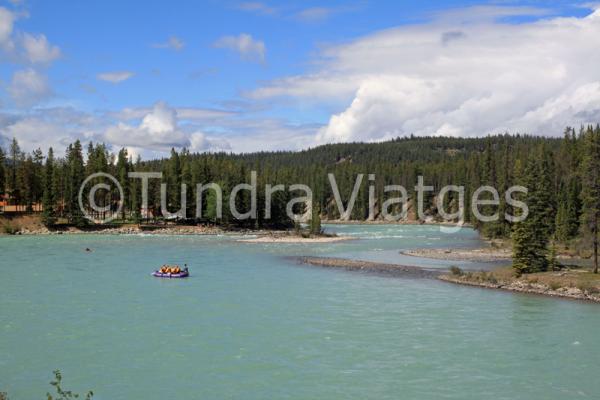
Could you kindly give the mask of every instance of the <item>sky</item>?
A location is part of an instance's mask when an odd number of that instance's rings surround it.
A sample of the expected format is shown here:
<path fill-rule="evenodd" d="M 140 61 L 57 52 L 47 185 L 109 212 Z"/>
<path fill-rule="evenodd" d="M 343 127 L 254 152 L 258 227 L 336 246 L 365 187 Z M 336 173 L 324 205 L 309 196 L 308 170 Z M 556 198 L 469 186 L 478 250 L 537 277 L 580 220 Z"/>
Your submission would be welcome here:
<path fill-rule="evenodd" d="M 561 137 L 565 127 L 600 122 L 600 5 L 567 1 L 492 2 L 456 1 L 213 1 L 84 1 L 0 0 L 0 145 L 6 147 L 14 136 L 25 151 L 52 146 L 59 155 L 73 140 L 104 142 L 113 150 L 125 147 L 133 156 L 160 157 L 174 147 L 199 152 L 214 151 L 241 152 L 302 149 L 327 143 L 357 141 L 374 142 L 412 134 L 470 137 L 509 132 Z"/>

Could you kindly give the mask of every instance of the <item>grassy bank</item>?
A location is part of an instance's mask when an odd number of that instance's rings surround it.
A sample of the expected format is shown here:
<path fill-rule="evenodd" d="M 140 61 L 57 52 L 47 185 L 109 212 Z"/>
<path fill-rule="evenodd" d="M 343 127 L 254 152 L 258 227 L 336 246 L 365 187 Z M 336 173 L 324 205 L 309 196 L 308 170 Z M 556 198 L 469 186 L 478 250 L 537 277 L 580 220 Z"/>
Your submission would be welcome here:
<path fill-rule="evenodd" d="M 442 275 L 438 278 L 444 281 L 459 284 L 520 292 L 600 302 L 600 274 L 593 274 L 588 268 L 573 268 L 560 271 L 552 271 L 527 274 L 517 277 L 512 267 L 503 267 L 490 271 L 466 272 L 457 267 L 452 267 L 450 273 Z"/>

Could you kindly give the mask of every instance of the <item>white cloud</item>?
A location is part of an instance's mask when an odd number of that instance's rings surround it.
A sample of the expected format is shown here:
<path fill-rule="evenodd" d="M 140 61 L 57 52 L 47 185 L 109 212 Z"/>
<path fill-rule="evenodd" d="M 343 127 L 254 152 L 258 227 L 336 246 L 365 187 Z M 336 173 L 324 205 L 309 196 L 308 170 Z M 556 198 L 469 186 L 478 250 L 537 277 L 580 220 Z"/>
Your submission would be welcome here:
<path fill-rule="evenodd" d="M 362 140 L 372 141 L 410 134 L 429 135 L 478 136 L 508 130 L 547 135 L 561 135 L 564 126 L 597 121 L 589 119 L 600 116 L 600 31 L 600 9 L 585 17 L 557 17 L 516 24 L 502 22 L 503 17 L 524 14 L 544 14 L 536 9 L 508 7 L 479 7 L 453 12 L 456 19 L 441 16 L 428 23 L 404 26 L 379 32 L 342 45 L 324 48 L 314 65 L 318 68 L 309 74 L 277 79 L 248 94 L 250 98 L 258 99 L 285 96 L 317 105 L 328 99 L 345 99 L 345 109 L 332 116 L 316 137 L 318 142 Z"/>
<path fill-rule="evenodd" d="M 273 15 L 277 13 L 276 9 L 267 5 L 267 4 L 260 2 L 243 2 L 238 4 L 237 8 L 243 11 L 253 12 L 260 15 Z"/>
<path fill-rule="evenodd" d="M 97 79 L 105 81 L 112 83 L 119 83 L 129 79 L 134 76 L 134 73 L 129 71 L 117 71 L 113 72 L 109 72 L 101 73 L 97 75 Z"/>
<path fill-rule="evenodd" d="M 48 147 L 52 147 L 60 154 L 66 146 L 66 144 L 75 140 L 75 138 L 66 134 L 63 126 L 58 124 L 41 120 L 37 118 L 23 118 L 5 128 L 5 134 L 7 138 L 17 138 L 22 149 L 29 151 L 39 147 L 47 151 Z"/>
<path fill-rule="evenodd" d="M 39 108 L 20 114 L 0 114 L 0 135 L 9 140 L 16 137 L 23 150 L 28 151 L 41 147 L 45 152 L 51 145 L 58 155 L 62 154 L 68 144 L 73 142 L 78 138 L 82 140 L 89 140 L 97 137 L 96 129 L 101 126 L 102 121 L 89 114 L 68 107 L 64 108 Z"/>
<path fill-rule="evenodd" d="M 214 44 L 215 47 L 228 49 L 237 52 L 243 60 L 264 62 L 266 50 L 265 44 L 259 40 L 255 40 L 251 35 L 244 33 L 237 36 L 224 36 L 218 39 Z"/>
<path fill-rule="evenodd" d="M 47 66 L 60 56 L 60 49 L 56 46 L 50 44 L 44 34 L 36 35 L 16 30 L 14 24 L 16 20 L 28 16 L 25 11 L 11 11 L 4 7 L 0 7 L 0 60 L 7 61 L 15 66 L 20 67 L 35 64 L 37 68 Z M 51 96 L 53 92 L 49 85 L 47 78 L 39 69 L 34 69 L 30 67 L 13 73 L 11 80 L 6 87 L 8 93 L 17 107 L 26 107 L 34 105 Z"/>
<path fill-rule="evenodd" d="M 23 12 L 14 12 L 0 6 L 0 49 L 10 61 L 20 64 L 26 63 L 35 64 L 43 64 L 47 65 L 56 59 L 60 57 L 61 53 L 58 47 L 49 43 L 45 35 L 43 34 L 36 35 L 15 30 L 14 24 L 17 19 L 28 15 Z"/>
<path fill-rule="evenodd" d="M 4 7 L 0 7 L 0 48 L 5 51 L 12 51 L 14 44 L 12 40 L 12 35 L 14 26 L 14 22 L 16 18 L 14 14 L 10 11 Z"/>
<path fill-rule="evenodd" d="M 314 7 L 308 8 L 303 10 L 296 14 L 296 18 L 304 22 L 317 22 L 322 21 L 328 18 L 334 11 L 333 9 L 322 7 Z"/>
<path fill-rule="evenodd" d="M 185 47 L 185 43 L 182 40 L 175 36 L 170 36 L 166 42 L 153 44 L 152 46 L 156 48 L 161 48 L 172 49 L 177 51 L 181 50 Z"/>
<path fill-rule="evenodd" d="M 48 64 L 56 59 L 60 57 L 61 53 L 59 48 L 48 43 L 46 36 L 42 34 L 37 36 L 37 37 L 28 33 L 23 33 L 23 46 L 27 59 L 32 63 Z"/>
<path fill-rule="evenodd" d="M 166 152 L 172 147 L 178 148 L 187 147 L 194 151 L 215 150 L 227 145 L 222 143 L 218 145 L 203 133 L 198 131 L 188 132 L 181 127 L 179 123 L 177 111 L 163 102 L 158 102 L 141 118 L 141 122 L 137 125 L 120 122 L 108 128 L 105 133 L 105 139 L 113 145 L 134 147 L 140 149 L 148 149 L 160 152 Z"/>
<path fill-rule="evenodd" d="M 221 118 L 227 117 L 235 114 L 236 113 L 226 110 L 212 109 L 208 108 L 188 107 L 179 107 L 174 108 L 177 114 L 178 119 L 182 120 L 198 122 L 211 122 Z M 141 119 L 153 111 L 153 107 L 137 107 L 135 108 L 125 108 L 117 112 L 110 113 L 111 116 L 122 121 L 128 121 L 137 119 Z"/>
<path fill-rule="evenodd" d="M 30 106 L 39 102 L 45 99 L 51 95 L 52 91 L 45 76 L 32 68 L 28 68 L 28 69 L 16 71 L 12 77 L 8 90 L 14 102 L 20 106 Z"/>
<path fill-rule="evenodd" d="M 167 156 L 171 147 L 181 148 L 186 147 L 194 152 L 215 151 L 251 152 L 255 151 L 299 149 L 308 147 L 314 144 L 314 134 L 320 126 L 312 124 L 291 124 L 283 119 L 269 118 L 253 118 L 242 113 L 198 108 L 173 108 L 161 101 L 151 107 L 127 108 L 117 112 L 108 111 L 93 113 L 84 112 L 70 107 L 36 108 L 18 113 L 0 113 L 0 143 L 9 141 L 14 136 L 19 140 L 24 150 L 30 151 L 38 147 L 45 149 L 52 145 L 59 156 L 63 152 L 67 145 L 75 140 L 104 142 L 115 151 L 122 147 L 126 147 L 130 154 L 140 155 L 145 159 Z"/>

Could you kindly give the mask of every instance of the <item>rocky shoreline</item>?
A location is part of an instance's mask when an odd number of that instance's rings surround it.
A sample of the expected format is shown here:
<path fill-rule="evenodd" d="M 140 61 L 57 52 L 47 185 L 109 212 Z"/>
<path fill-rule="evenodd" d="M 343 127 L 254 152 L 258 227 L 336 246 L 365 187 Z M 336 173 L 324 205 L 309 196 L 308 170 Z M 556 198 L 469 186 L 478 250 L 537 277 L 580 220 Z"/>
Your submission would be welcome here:
<path fill-rule="evenodd" d="M 324 224 L 337 225 L 421 225 L 444 226 L 455 227 L 458 223 L 452 222 L 431 220 L 423 221 L 413 219 L 407 220 L 389 221 L 380 219 L 374 220 L 329 220 L 323 219 L 322 222 Z M 472 227 L 472 225 L 468 223 L 463 223 L 461 227 Z"/>
<path fill-rule="evenodd" d="M 344 236 L 320 236 L 312 237 L 314 236 L 305 237 L 296 235 L 280 233 L 270 233 L 268 234 L 258 235 L 258 237 L 241 239 L 237 240 L 237 242 L 244 243 L 277 243 L 286 244 L 309 243 L 330 243 L 351 240 L 355 239 L 355 238 Z"/>
<path fill-rule="evenodd" d="M 170 235 L 211 235 L 222 234 L 226 231 L 218 227 L 204 226 L 182 226 L 180 225 L 174 226 L 154 227 L 150 229 L 140 227 L 136 225 L 128 225 L 119 227 L 93 227 L 81 229 L 80 228 L 70 227 L 63 229 L 51 229 L 44 227 L 37 229 L 30 229 L 24 228 L 14 234 L 17 235 L 49 235 L 72 234 L 80 235 L 81 234 L 87 235 L 91 234 L 114 235 L 139 234 Z"/>
<path fill-rule="evenodd" d="M 367 272 L 394 276 L 398 276 L 420 278 L 437 278 L 442 272 L 413 266 L 407 266 L 395 264 L 388 264 L 339 258 L 325 257 L 295 257 L 294 259 L 297 263 L 307 265 L 330 268 L 337 268 L 352 271 Z"/>
<path fill-rule="evenodd" d="M 512 255 L 510 250 L 506 249 L 482 248 L 478 248 L 476 249 L 417 249 L 401 251 L 400 254 L 410 256 L 444 260 L 455 261 L 488 262 L 507 261 L 511 260 Z"/>
<path fill-rule="evenodd" d="M 486 272 L 455 275 L 446 270 L 439 270 L 427 269 L 419 267 L 354 260 L 340 258 L 322 257 L 294 257 L 295 261 L 300 264 L 329 268 L 337 268 L 349 271 L 353 271 L 397 277 L 403 277 L 437 279 L 444 282 L 488 289 L 502 290 L 539 295 L 600 303 L 600 291 L 569 286 L 553 287 L 542 282 L 535 282 L 525 279 L 495 280 L 493 273 Z"/>
<path fill-rule="evenodd" d="M 451 283 L 490 289 L 494 289 L 525 293 L 548 296 L 565 298 L 579 300 L 590 301 L 600 303 L 600 294 L 596 293 L 590 293 L 575 287 L 559 287 L 554 289 L 547 285 L 540 283 L 534 283 L 517 279 L 507 282 L 497 282 L 497 283 L 482 281 L 475 281 L 461 276 L 445 275 L 440 275 L 437 279 Z"/>

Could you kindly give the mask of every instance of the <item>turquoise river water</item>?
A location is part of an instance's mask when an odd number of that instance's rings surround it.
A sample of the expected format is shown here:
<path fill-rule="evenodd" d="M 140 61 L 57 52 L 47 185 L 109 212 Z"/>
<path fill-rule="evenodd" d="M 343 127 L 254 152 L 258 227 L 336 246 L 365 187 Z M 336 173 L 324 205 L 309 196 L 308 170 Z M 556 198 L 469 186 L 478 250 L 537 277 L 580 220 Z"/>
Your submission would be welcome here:
<path fill-rule="evenodd" d="M 253 244 L 236 242 L 237 236 L 157 236 L 65 235 L 0 238 L 0 387 L 12 400 L 44 398 L 54 368 L 63 371 L 65 387 L 80 392 L 93 388 L 96 399 L 440 399 L 599 399 L 600 395 L 600 305 L 459 286 L 428 279 L 397 278 L 299 265 L 287 256 L 322 255 L 443 268 L 451 263 L 399 255 L 401 249 L 428 247 L 474 247 L 480 244 L 475 232 L 468 229 L 445 235 L 436 226 L 336 225 L 327 228 L 357 238 L 353 241 L 327 244 Z M 183 281 L 151 278 L 150 272 L 163 263 L 188 263 L 193 276 Z M 468 268 L 486 268 L 490 265 L 463 264 Z"/>

